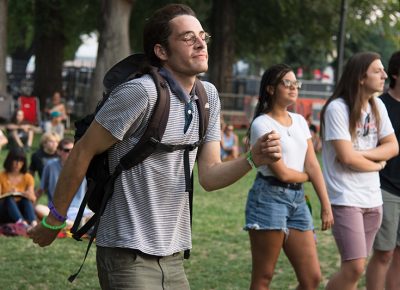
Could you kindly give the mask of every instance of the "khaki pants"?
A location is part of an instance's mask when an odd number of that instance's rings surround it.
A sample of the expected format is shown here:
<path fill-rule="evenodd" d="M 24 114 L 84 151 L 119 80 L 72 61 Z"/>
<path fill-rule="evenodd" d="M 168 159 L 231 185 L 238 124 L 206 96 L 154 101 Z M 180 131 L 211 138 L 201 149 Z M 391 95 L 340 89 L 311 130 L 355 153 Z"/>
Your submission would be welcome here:
<path fill-rule="evenodd" d="M 99 282 L 103 290 L 148 290 L 186 290 L 190 289 L 189 284 L 184 271 L 183 262 L 183 254 L 177 253 L 170 256 L 162 257 L 147 255 L 135 250 L 119 248 L 109 248 L 97 246 L 97 265 Z"/>

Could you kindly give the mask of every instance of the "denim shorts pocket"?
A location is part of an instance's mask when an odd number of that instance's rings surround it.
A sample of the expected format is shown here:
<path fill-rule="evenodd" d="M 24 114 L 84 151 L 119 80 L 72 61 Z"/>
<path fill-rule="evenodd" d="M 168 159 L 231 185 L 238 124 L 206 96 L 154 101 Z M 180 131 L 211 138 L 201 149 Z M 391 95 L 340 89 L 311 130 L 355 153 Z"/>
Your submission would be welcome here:
<path fill-rule="evenodd" d="M 284 188 L 281 187 L 268 184 L 265 184 L 262 191 L 258 193 L 258 202 L 263 203 L 286 204 L 290 198 L 290 197 Z"/>

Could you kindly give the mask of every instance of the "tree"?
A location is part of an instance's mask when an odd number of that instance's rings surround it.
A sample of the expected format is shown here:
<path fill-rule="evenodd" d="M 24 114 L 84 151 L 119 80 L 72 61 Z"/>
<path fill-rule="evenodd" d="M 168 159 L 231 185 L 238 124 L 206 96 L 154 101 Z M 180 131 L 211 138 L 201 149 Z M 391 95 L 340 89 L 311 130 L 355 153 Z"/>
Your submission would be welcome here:
<path fill-rule="evenodd" d="M 34 48 L 33 36 L 34 36 L 34 0 L 27 0 L 25 1 L 9 1 L 9 11 L 8 26 L 7 28 L 9 37 L 8 46 L 8 51 L 12 61 L 11 71 L 13 76 L 12 84 L 16 87 L 20 87 L 20 82 L 25 76 L 27 66 L 29 61 L 33 54 Z"/>
<path fill-rule="evenodd" d="M 95 0 L 88 1 L 72 0 L 35 0 L 35 9 L 34 26 L 35 32 L 34 43 L 36 44 L 34 52 L 36 57 L 35 61 L 34 94 L 40 97 L 41 107 L 45 106 L 46 100 L 55 90 L 62 91 L 62 75 L 63 63 L 68 53 L 73 56 L 80 43 L 80 35 L 85 32 L 92 31 L 96 22 L 92 20 L 94 15 L 92 11 L 97 7 Z M 72 45 L 73 49 L 67 49 L 71 47 Z"/>
<path fill-rule="evenodd" d="M 210 61 L 209 76 L 210 80 L 220 92 L 232 92 L 232 70 L 235 57 L 235 44 L 234 40 L 235 30 L 236 12 L 235 8 L 236 0 L 214 0 L 211 13 L 211 30 L 212 40 L 210 48 Z"/>
<path fill-rule="evenodd" d="M 0 0 L 0 96 L 5 96 L 7 91 L 7 85 L 6 66 L 6 62 L 7 34 L 7 0 Z"/>
<path fill-rule="evenodd" d="M 36 44 L 35 49 L 35 63 L 34 86 L 33 94 L 40 97 L 40 107 L 44 108 L 46 104 L 46 99 L 53 94 L 54 91 L 62 91 L 62 70 L 64 58 L 64 48 L 66 41 L 64 33 L 64 18 L 61 1 L 57 0 L 50 1 L 46 0 L 37 0 L 35 3 L 35 40 Z"/>
<path fill-rule="evenodd" d="M 105 72 L 117 62 L 130 54 L 129 31 L 129 22 L 132 8 L 136 0 L 102 0 L 99 43 L 95 70 L 92 78 L 89 98 L 87 101 L 88 106 L 86 106 L 88 111 L 93 111 L 102 96 L 103 87 L 102 82 Z"/>

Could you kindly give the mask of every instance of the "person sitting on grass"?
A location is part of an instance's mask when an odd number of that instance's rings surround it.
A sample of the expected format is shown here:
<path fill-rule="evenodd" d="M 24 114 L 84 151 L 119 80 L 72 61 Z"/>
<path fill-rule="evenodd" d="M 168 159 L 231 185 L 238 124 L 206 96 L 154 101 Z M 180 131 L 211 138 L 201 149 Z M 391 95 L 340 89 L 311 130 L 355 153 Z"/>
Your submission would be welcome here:
<path fill-rule="evenodd" d="M 26 123 L 24 111 L 19 109 L 15 111 L 10 123 L 6 125 L 8 136 L 9 142 L 8 146 L 10 150 L 16 148 L 23 148 L 25 152 L 29 151 L 32 145 L 35 130 L 32 125 L 27 122 Z"/>
<path fill-rule="evenodd" d="M 239 145 L 238 138 L 237 134 L 234 133 L 234 127 L 231 125 L 227 125 L 223 130 L 223 132 L 221 140 L 221 158 L 223 161 L 235 159 L 239 156 Z"/>
<path fill-rule="evenodd" d="M 4 162 L 4 170 L 0 174 L 0 222 L 5 223 L 23 223 L 27 226 L 33 226 L 37 224 L 33 204 L 37 200 L 34 191 L 34 179 L 31 174 L 27 173 L 27 158 L 22 148 L 17 148 L 9 151 Z"/>
<path fill-rule="evenodd" d="M 69 138 L 63 138 L 59 143 L 57 149 L 57 155 L 60 157 L 49 161 L 44 168 L 43 171 L 40 188 L 37 193 L 39 197 L 44 191 L 45 193 L 46 191 L 49 203 L 48 206 L 40 204 L 36 205 L 35 209 L 39 219 L 41 219 L 49 214 L 50 210 L 49 208 L 51 207 L 56 185 L 61 171 L 65 163 L 68 158 L 71 151 L 74 146 L 74 141 Z M 84 179 L 75 195 L 73 200 L 68 210 L 67 215 L 68 216 L 67 223 L 68 228 L 72 227 L 73 223 L 76 218 L 80 205 L 84 197 L 86 189 L 87 184 L 86 179 Z M 85 210 L 83 217 L 90 217 L 93 213 L 89 209 Z"/>
<path fill-rule="evenodd" d="M 8 144 L 8 140 L 7 138 L 1 129 L 0 130 L 0 152 L 2 148 L 2 147 L 7 144 Z"/>
<path fill-rule="evenodd" d="M 44 127 L 44 132 L 49 133 L 54 133 L 58 134 L 61 139 L 64 138 L 64 134 L 65 128 L 64 124 L 62 122 L 62 117 L 61 113 L 57 111 L 54 111 L 50 113 L 50 120 L 45 122 Z"/>
<path fill-rule="evenodd" d="M 48 119 L 51 119 L 51 113 L 56 112 L 60 113 L 61 120 L 64 121 L 67 119 L 67 112 L 65 104 L 64 104 L 61 92 L 57 91 L 55 91 L 52 96 L 51 100 L 51 104 L 48 105 L 44 110 L 47 115 Z"/>
<path fill-rule="evenodd" d="M 49 160 L 57 158 L 58 156 L 56 151 L 60 138 L 57 133 L 45 133 L 41 136 L 40 143 L 40 148 L 33 153 L 31 157 L 31 162 L 29 167 L 29 171 L 34 177 L 37 171 L 40 179 L 41 178 L 43 169 Z"/>

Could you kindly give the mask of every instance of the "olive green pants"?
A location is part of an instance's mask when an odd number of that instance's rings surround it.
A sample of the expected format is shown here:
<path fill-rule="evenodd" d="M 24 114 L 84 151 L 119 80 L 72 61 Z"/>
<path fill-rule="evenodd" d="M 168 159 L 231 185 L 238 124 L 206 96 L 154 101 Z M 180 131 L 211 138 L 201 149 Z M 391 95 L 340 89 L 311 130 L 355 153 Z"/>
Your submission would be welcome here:
<path fill-rule="evenodd" d="M 184 271 L 183 262 L 183 254 L 179 253 L 164 257 L 160 257 L 147 255 L 135 250 L 120 248 L 109 248 L 97 246 L 97 266 L 100 285 L 103 290 L 152 290 L 186 290 L 190 289 L 189 284 Z"/>

